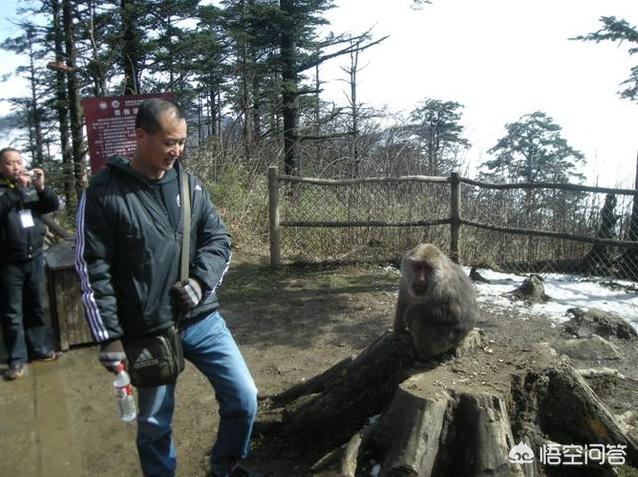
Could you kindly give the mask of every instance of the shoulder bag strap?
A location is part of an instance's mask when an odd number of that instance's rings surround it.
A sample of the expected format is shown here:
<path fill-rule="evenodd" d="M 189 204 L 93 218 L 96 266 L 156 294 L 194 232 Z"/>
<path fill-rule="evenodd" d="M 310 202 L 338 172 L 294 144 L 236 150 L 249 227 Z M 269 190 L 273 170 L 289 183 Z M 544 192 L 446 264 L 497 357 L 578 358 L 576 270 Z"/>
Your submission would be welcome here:
<path fill-rule="evenodd" d="M 180 281 L 185 282 L 189 277 L 189 256 L 190 234 L 191 213 L 190 192 L 188 176 L 182 165 L 179 170 L 181 182 L 180 193 L 180 201 L 183 214 L 183 226 L 180 271 Z"/>

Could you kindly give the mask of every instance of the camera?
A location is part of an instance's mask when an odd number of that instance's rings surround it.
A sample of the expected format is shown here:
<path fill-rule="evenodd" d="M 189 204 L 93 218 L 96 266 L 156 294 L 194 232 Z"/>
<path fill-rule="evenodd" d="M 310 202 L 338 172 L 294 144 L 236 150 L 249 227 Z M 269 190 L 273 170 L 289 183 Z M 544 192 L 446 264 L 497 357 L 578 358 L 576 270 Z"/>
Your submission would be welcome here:
<path fill-rule="evenodd" d="M 25 188 L 21 189 L 22 199 L 22 204 L 29 204 L 34 203 L 39 201 L 39 197 L 37 191 L 33 187 L 32 183 L 28 183 Z M 33 170 L 25 170 L 21 172 L 21 175 L 30 177 L 31 181 L 39 175 Z"/>
<path fill-rule="evenodd" d="M 40 174 L 42 173 L 32 170 L 28 170 L 24 171 L 24 175 L 25 174 L 31 178 L 36 178 L 42 175 Z"/>

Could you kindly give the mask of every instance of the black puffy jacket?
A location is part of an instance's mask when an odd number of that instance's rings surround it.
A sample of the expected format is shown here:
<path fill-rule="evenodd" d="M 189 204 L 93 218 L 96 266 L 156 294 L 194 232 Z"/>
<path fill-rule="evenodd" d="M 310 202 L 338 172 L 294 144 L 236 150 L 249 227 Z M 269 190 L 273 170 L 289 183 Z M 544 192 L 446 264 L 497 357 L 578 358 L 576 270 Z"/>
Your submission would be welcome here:
<path fill-rule="evenodd" d="M 30 259 L 42 253 L 46 228 L 41 219 L 41 215 L 57 210 L 59 206 L 58 198 L 51 190 L 45 187 L 41 192 L 37 192 L 37 199 L 29 202 L 25 201 L 27 191 L 17 187 L 9 180 L 0 177 L 0 261 L 20 261 Z M 24 229 L 20 217 L 20 210 L 30 210 L 33 221 L 33 226 Z"/>
<path fill-rule="evenodd" d="M 85 313 L 94 339 L 98 342 L 137 337 L 155 333 L 167 328 L 173 324 L 177 313 L 171 298 L 171 288 L 178 280 L 182 230 L 181 208 L 179 231 L 175 233 L 159 192 L 150 182 L 131 170 L 126 159 L 114 155 L 108 162 L 105 169 L 93 177 L 78 206 L 76 244 L 76 269 L 80 277 Z M 210 312 L 219 306 L 215 291 L 220 284 L 230 262 L 230 237 L 201 183 L 189 174 L 191 206 L 190 276 L 196 278 L 204 287 L 204 297 L 197 307 L 181 318 L 186 319 Z M 177 168 L 178 176 L 184 172 Z"/>

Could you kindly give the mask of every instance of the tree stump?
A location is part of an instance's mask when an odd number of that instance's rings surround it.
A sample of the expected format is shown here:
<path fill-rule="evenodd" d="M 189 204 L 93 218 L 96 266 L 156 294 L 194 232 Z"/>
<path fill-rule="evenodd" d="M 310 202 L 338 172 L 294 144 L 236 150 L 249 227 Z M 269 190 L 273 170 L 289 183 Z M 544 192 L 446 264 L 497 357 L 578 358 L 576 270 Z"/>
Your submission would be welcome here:
<path fill-rule="evenodd" d="M 506 293 L 506 295 L 518 300 L 524 301 L 528 303 L 545 303 L 550 300 L 550 296 L 546 295 L 542 281 L 542 278 L 536 275 L 531 275 L 530 277 L 526 278 L 520 286 L 511 292 Z"/>
<path fill-rule="evenodd" d="M 472 359 L 473 353 L 491 353 L 483 345 L 482 332 L 473 329 L 457 351 L 457 358 L 418 364 L 414 362 L 408 343 L 400 341 L 390 333 L 381 337 L 357 357 L 344 360 L 317 377 L 263 401 L 260 417 L 255 426 L 256 432 L 276 432 L 290 436 L 299 436 L 299 441 L 330 451 L 312 467 L 315 476 L 361 477 L 373 475 L 382 477 L 505 476 L 583 475 L 592 476 L 612 475 L 610 468 L 593 463 L 586 467 L 545 466 L 538 461 L 539 451 L 544 444 L 565 445 L 607 444 L 625 446 L 627 463 L 638 468 L 638 445 L 620 427 L 567 357 L 560 356 L 546 344 L 535 346 L 528 365 L 509 370 L 502 386 L 460 378 L 448 364 L 457 360 Z M 513 461 L 509 458 L 522 448 L 529 448 L 536 458 L 528 462 Z"/>

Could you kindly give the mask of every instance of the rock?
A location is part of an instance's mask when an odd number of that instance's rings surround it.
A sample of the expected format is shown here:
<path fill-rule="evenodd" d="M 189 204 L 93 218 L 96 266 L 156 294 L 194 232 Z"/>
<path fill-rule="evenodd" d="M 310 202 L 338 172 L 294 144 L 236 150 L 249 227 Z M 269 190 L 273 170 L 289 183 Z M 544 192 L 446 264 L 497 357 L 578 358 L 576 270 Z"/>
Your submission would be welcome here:
<path fill-rule="evenodd" d="M 632 437 L 638 441 L 638 411 L 629 410 L 622 414 L 615 416 L 616 420 L 620 427 L 624 432 Z"/>
<path fill-rule="evenodd" d="M 485 278 L 477 271 L 476 267 L 472 267 L 469 275 L 470 279 L 474 282 L 485 283 L 491 283 L 491 281 Z"/>
<path fill-rule="evenodd" d="M 473 328 L 467 335 L 459 345 L 453 352 L 454 356 L 458 357 L 462 357 L 472 352 L 473 350 L 482 346 L 485 340 L 485 333 L 482 329 L 478 328 Z"/>
<path fill-rule="evenodd" d="M 611 359 L 622 359 L 622 354 L 618 347 L 614 344 L 597 335 L 594 335 L 590 338 L 565 340 L 555 344 L 555 348 L 560 352 L 574 359 L 592 360 Z"/>
<path fill-rule="evenodd" d="M 606 311 L 596 308 L 591 308 L 586 311 L 579 308 L 573 308 L 566 311 L 574 316 L 572 319 L 564 325 L 566 331 L 581 338 L 590 337 L 595 334 L 607 338 L 613 336 L 622 339 L 634 339 L 638 337 L 638 334 L 631 324 L 615 313 Z"/>
<path fill-rule="evenodd" d="M 506 294 L 509 295 L 516 299 L 523 300 L 530 303 L 544 303 L 550 300 L 549 296 L 545 294 L 544 288 L 541 277 L 537 275 L 531 275 L 530 277 L 526 278 L 521 286 L 514 290 Z"/>

